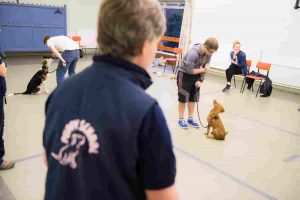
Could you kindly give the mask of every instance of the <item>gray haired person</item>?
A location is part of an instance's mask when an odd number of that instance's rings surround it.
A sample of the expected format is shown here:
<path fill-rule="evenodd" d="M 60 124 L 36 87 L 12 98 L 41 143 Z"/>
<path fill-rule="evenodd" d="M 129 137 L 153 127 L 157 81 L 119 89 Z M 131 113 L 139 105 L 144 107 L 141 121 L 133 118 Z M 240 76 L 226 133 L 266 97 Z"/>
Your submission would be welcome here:
<path fill-rule="evenodd" d="M 92 65 L 66 81 L 51 94 L 46 105 L 46 120 L 43 141 L 45 152 L 45 160 L 48 165 L 45 194 L 45 200 L 78 200 L 97 199 L 110 200 L 114 199 L 131 200 L 178 200 L 175 183 L 176 169 L 176 162 L 170 133 L 162 111 L 157 101 L 145 92 L 152 82 L 150 77 L 146 70 L 150 66 L 155 56 L 158 43 L 165 30 L 165 19 L 158 0 L 102 0 L 100 10 L 98 22 L 98 45 L 100 49 L 100 55 L 94 56 Z"/>

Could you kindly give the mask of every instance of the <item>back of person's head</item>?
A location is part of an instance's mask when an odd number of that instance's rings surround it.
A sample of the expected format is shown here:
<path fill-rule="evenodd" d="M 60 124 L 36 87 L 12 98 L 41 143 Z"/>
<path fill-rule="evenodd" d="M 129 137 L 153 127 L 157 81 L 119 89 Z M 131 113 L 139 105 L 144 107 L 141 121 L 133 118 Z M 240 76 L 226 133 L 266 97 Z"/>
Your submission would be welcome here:
<path fill-rule="evenodd" d="M 100 54 L 129 59 L 142 53 L 143 44 L 147 41 L 151 41 L 163 35 L 165 28 L 165 18 L 162 13 L 160 5 L 157 0 L 102 0 L 98 22 L 98 35 L 97 39 L 100 50 Z"/>
<path fill-rule="evenodd" d="M 241 44 L 238 40 L 234 40 L 233 43 L 233 48 L 237 45 L 241 45 Z"/>
<path fill-rule="evenodd" d="M 47 45 L 47 41 L 52 37 L 50 36 L 45 36 L 43 41 L 45 45 L 46 43 Z"/>
<path fill-rule="evenodd" d="M 213 37 L 208 37 L 210 38 L 207 38 L 204 44 L 208 49 L 212 50 L 217 51 L 219 46 L 218 41 L 217 39 Z"/>

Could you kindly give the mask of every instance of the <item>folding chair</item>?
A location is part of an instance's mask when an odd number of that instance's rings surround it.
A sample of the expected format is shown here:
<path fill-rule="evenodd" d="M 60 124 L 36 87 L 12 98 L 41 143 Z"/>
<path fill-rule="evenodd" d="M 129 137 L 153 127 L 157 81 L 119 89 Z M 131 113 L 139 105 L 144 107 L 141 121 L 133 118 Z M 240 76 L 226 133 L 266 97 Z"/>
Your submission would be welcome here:
<path fill-rule="evenodd" d="M 260 82 L 259 86 L 257 90 L 256 97 L 257 97 L 259 91 L 261 86 L 262 86 L 262 81 L 263 81 L 269 76 L 269 72 L 271 67 L 271 64 L 269 63 L 258 62 L 256 66 L 257 70 L 258 68 L 258 72 L 259 74 L 261 69 L 262 70 L 267 71 L 267 75 L 265 76 L 246 75 L 246 76 L 243 82 L 242 87 L 243 85 L 242 92 L 243 94 L 246 84 L 246 79 L 249 78 L 254 80 L 255 82 L 256 80 L 260 81 Z"/>
<path fill-rule="evenodd" d="M 165 73 L 165 69 L 168 63 L 169 64 L 170 64 L 172 68 L 173 73 L 176 74 L 176 72 L 178 69 L 180 61 L 181 63 L 183 50 L 182 48 L 174 48 L 172 52 L 173 53 L 175 53 L 176 57 L 177 58 L 167 58 L 166 57 L 165 62 L 166 60 L 164 70 Z"/>
<path fill-rule="evenodd" d="M 72 40 L 78 42 L 80 48 L 83 49 L 86 57 L 87 58 L 86 50 L 86 46 L 84 45 L 82 45 L 80 44 L 81 40 L 81 36 L 72 36 Z"/>
<path fill-rule="evenodd" d="M 252 60 L 246 60 L 247 71 L 247 75 L 248 74 L 252 64 Z M 234 85 L 236 89 L 236 85 L 235 76 L 239 76 L 245 78 L 245 75 L 243 74 L 237 74 L 233 76 L 234 81 Z M 252 89 L 253 91 L 253 88 Z"/>

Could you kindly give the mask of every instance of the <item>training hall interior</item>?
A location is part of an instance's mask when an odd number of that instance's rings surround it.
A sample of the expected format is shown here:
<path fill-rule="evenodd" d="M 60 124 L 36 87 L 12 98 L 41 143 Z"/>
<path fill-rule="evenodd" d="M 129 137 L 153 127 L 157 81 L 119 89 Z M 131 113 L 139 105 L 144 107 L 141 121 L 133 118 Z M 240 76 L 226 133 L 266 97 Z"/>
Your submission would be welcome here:
<path fill-rule="evenodd" d="M 162 109 L 170 131 L 176 160 L 176 186 L 181 200 L 198 200 L 202 199 L 213 200 L 269 199 L 296 200 L 300 198 L 300 35 L 300 17 L 299 0 L 274 1 L 270 0 L 225 0 L 221 1 L 211 0 L 160 0 L 161 9 L 166 19 L 166 30 L 157 49 L 155 58 L 147 71 L 154 83 L 145 91 L 156 99 Z M 97 43 L 97 24 L 101 0 L 19 0 L 15 1 L 0 1 L 0 48 L 6 54 L 2 58 L 7 65 L 6 83 L 7 85 L 3 139 L 5 146 L 5 159 L 15 163 L 14 168 L 7 170 L 0 170 L 0 200 L 39 200 L 44 199 L 47 168 L 43 160 L 43 131 L 45 123 L 45 104 L 49 95 L 57 86 L 55 73 L 47 74 L 46 88 L 33 95 L 8 95 L 24 92 L 31 77 L 41 68 L 43 59 L 52 54 L 42 41 L 46 35 L 57 36 L 64 35 L 70 38 L 80 46 L 83 54 L 77 63 L 76 74 L 88 68 L 93 62 L 93 56 L 99 54 L 99 47 Z M 200 90 L 200 96 L 194 114 L 194 119 L 200 124 L 199 128 L 188 127 L 182 128 L 178 122 L 178 97 L 177 78 L 178 70 L 184 56 L 194 44 L 203 44 L 208 37 L 216 37 L 219 43 L 219 48 L 211 57 L 210 65 Z M 223 105 L 224 112 L 219 114 L 227 133 L 224 140 L 218 140 L 207 137 L 206 133 L 207 119 L 210 112 L 214 107 L 214 100 Z M 234 74 L 231 81 L 230 89 L 222 89 L 227 86 L 226 71 L 232 61 L 230 55 L 237 40 L 241 49 L 246 55 L 247 74 Z M 56 70 L 58 59 L 53 59 L 48 71 Z M 245 88 L 246 80 L 253 79 L 253 87 Z M 271 81 L 268 88 L 265 83 L 267 79 Z M 187 114 L 183 117 L 187 120 Z"/>

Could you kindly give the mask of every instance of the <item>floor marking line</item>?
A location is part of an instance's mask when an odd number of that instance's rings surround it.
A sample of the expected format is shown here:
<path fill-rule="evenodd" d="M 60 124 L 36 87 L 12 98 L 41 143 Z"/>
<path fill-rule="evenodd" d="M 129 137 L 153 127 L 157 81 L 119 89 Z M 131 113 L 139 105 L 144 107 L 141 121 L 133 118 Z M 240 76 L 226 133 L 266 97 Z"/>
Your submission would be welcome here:
<path fill-rule="evenodd" d="M 287 163 L 295 160 L 299 158 L 300 156 L 298 155 L 294 155 L 290 156 L 287 158 L 283 160 L 283 161 Z"/>
<path fill-rule="evenodd" d="M 247 188 L 256 193 L 270 200 L 276 200 L 278 199 L 274 197 L 265 192 L 262 191 L 249 184 L 242 180 L 232 175 L 217 167 L 212 164 L 197 157 L 179 148 L 174 146 L 174 149 L 179 152 L 196 161 L 207 167 L 212 169 L 224 176 Z"/>
<path fill-rule="evenodd" d="M 248 117 L 242 115 L 238 113 L 230 112 L 226 112 L 229 114 L 234 115 L 232 116 L 237 116 L 248 120 L 268 127 L 271 128 L 282 131 L 283 132 L 285 132 L 291 135 L 293 135 L 299 137 L 300 137 L 300 133 L 293 132 L 279 127 L 265 123 L 260 121 L 261 120 L 252 119 Z"/>

